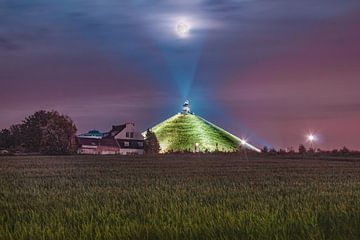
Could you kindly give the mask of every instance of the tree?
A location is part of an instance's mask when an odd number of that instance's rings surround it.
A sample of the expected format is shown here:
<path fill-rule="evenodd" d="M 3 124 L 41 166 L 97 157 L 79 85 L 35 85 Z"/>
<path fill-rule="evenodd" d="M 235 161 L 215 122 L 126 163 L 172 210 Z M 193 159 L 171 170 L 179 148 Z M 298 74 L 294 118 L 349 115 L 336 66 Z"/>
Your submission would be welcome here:
<path fill-rule="evenodd" d="M 278 154 L 282 155 L 286 155 L 287 153 L 288 152 L 284 149 L 279 149 Z"/>
<path fill-rule="evenodd" d="M 269 148 L 266 146 L 264 146 L 261 152 L 264 153 L 268 153 L 269 152 Z"/>
<path fill-rule="evenodd" d="M 144 149 L 146 154 L 158 154 L 160 151 L 160 145 L 158 140 L 155 134 L 149 128 L 146 133 L 146 135 L 144 145 Z"/>
<path fill-rule="evenodd" d="M 293 147 L 292 146 L 288 148 L 287 151 L 288 154 L 294 154 L 295 152 Z"/>
<path fill-rule="evenodd" d="M 10 147 L 12 150 L 21 151 L 23 150 L 23 141 L 24 143 L 23 134 L 23 128 L 22 124 L 15 124 L 10 127 L 10 140 L 9 138 L 10 143 Z"/>
<path fill-rule="evenodd" d="M 345 145 L 340 151 L 341 154 L 349 154 L 350 152 L 350 151 Z"/>
<path fill-rule="evenodd" d="M 10 132 L 10 136 L 7 141 L 6 145 L 17 151 L 28 152 L 33 152 L 49 154 L 67 154 L 75 152 L 77 148 L 76 141 L 76 128 L 72 120 L 67 116 L 59 114 L 57 111 L 47 111 L 41 110 L 30 116 L 26 117 L 22 124 L 12 125 L 8 131 Z M 1 134 L 3 137 L 5 134 Z"/>
<path fill-rule="evenodd" d="M 41 131 L 40 152 L 50 154 L 67 154 L 76 152 L 77 148 L 76 128 L 71 119 L 67 116 L 60 115 L 56 112 L 54 112 L 48 120 L 45 126 L 42 126 Z"/>
<path fill-rule="evenodd" d="M 9 149 L 11 147 L 12 143 L 11 134 L 10 130 L 6 129 L 4 129 L 0 131 L 0 149 Z"/>
<path fill-rule="evenodd" d="M 331 152 L 331 153 L 336 155 L 337 153 L 338 155 L 339 151 L 338 149 L 333 149 Z"/>
<path fill-rule="evenodd" d="M 307 152 L 306 147 L 302 144 L 300 144 L 299 147 L 298 151 L 300 155 L 301 154 L 305 154 Z"/>
<path fill-rule="evenodd" d="M 272 148 L 269 150 L 269 154 L 272 155 L 276 155 L 279 153 L 275 150 L 277 149 Z"/>
<path fill-rule="evenodd" d="M 54 111 L 50 112 L 42 110 L 36 112 L 32 115 L 25 118 L 22 125 L 22 134 L 24 146 L 27 152 L 41 152 L 42 144 L 44 144 L 43 139 L 43 135 L 46 130 L 48 123 L 50 119 L 55 118 L 59 115 L 58 113 Z"/>

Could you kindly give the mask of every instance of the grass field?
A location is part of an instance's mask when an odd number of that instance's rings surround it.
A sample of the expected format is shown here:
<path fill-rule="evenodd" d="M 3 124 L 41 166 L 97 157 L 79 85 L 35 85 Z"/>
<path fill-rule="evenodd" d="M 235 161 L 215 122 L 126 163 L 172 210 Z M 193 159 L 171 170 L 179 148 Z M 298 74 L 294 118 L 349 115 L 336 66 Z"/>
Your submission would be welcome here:
<path fill-rule="evenodd" d="M 111 157 L 89 156 L 47 157 L 0 157 L 0 239 L 193 239 L 360 239 L 360 161 L 347 159 L 341 160 L 296 160 L 256 159 L 242 160 L 237 156 L 227 156 L 177 155 L 179 156 L 139 157 Z"/>

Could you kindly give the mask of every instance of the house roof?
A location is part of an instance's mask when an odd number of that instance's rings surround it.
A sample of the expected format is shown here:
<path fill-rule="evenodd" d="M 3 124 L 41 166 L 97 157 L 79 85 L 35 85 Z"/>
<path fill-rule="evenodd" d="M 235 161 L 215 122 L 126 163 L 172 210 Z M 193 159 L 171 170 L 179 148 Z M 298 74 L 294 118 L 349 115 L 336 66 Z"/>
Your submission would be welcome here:
<path fill-rule="evenodd" d="M 94 129 L 95 130 L 92 130 L 87 133 L 82 134 L 78 135 L 81 137 L 94 138 L 100 138 L 104 135 L 99 131 Z"/>
<path fill-rule="evenodd" d="M 103 138 L 111 138 L 115 136 L 119 133 L 126 128 L 126 124 L 121 124 L 123 125 L 113 125 L 111 130 L 110 131 L 103 134 Z"/>

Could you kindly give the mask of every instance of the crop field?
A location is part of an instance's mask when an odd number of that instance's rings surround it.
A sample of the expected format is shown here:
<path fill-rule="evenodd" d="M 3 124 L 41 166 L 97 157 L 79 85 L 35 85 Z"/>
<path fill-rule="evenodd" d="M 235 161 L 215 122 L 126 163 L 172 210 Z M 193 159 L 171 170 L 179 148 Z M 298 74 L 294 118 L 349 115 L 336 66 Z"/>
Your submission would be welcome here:
<path fill-rule="evenodd" d="M 0 157 L 0 239 L 197 239 L 360 239 L 360 160 L 352 159 L 335 159 L 331 160 L 297 159 L 252 158 L 245 160 L 236 155 L 163 155 L 154 157 L 138 156 L 58 156 Z"/>

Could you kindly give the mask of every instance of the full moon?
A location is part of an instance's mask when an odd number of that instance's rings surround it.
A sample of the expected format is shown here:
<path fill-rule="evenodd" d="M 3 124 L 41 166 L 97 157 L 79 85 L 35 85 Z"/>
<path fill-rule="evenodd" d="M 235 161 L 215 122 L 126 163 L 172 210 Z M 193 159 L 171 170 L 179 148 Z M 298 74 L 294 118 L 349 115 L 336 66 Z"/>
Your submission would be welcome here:
<path fill-rule="evenodd" d="M 188 23 L 184 21 L 181 21 L 177 23 L 175 29 L 176 34 L 180 37 L 183 38 L 187 36 L 190 30 L 190 26 L 189 23 Z"/>

